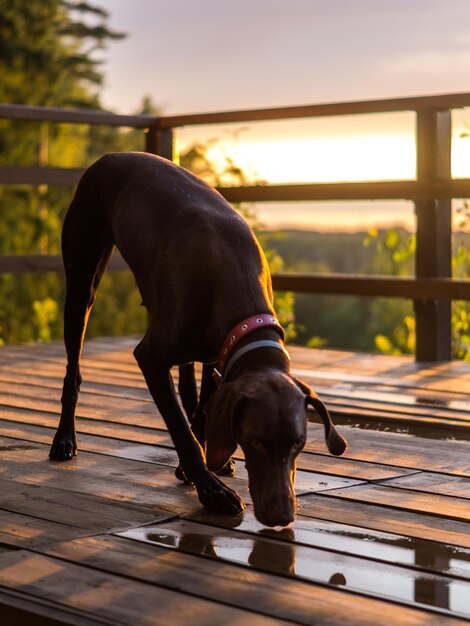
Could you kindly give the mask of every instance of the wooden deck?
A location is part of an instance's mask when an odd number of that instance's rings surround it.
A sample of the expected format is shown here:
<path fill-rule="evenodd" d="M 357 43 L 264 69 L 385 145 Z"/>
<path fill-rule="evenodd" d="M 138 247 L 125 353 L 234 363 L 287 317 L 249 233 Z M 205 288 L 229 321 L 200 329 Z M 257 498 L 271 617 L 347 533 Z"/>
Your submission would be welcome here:
<path fill-rule="evenodd" d="M 170 625 L 295 624 L 376 626 L 380 624 L 419 625 L 463 624 L 470 616 L 470 458 L 468 440 L 470 424 L 470 365 L 461 363 L 421 368 L 406 358 L 364 356 L 328 351 L 291 349 L 295 371 L 322 393 L 351 446 L 343 459 L 328 456 L 319 424 L 311 423 L 308 443 L 300 458 L 297 486 L 299 510 L 295 524 L 282 531 L 263 529 L 254 519 L 250 505 L 242 518 L 209 516 L 200 509 L 193 488 L 179 484 L 173 475 L 177 459 L 164 425 L 157 413 L 132 356 L 133 339 L 87 341 L 82 371 L 84 380 L 79 409 L 80 455 L 70 463 L 48 462 L 47 453 L 57 420 L 64 361 L 61 344 L 0 347 L 0 623 L 5 625 L 88 624 Z M 238 461 L 236 477 L 227 481 L 249 502 L 244 464 Z"/>

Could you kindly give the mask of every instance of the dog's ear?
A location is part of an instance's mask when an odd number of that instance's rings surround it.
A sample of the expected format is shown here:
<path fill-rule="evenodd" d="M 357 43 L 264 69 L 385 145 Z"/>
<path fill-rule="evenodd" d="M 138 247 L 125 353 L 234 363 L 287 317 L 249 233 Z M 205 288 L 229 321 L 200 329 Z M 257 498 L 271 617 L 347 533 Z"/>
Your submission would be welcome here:
<path fill-rule="evenodd" d="M 208 468 L 214 472 L 220 469 L 225 465 L 237 448 L 237 442 L 235 434 L 234 419 L 235 410 L 238 403 L 235 387 L 235 383 L 223 383 L 221 387 L 214 392 L 206 404 L 204 408 L 206 415 L 206 463 Z"/>
<path fill-rule="evenodd" d="M 301 390 L 305 393 L 306 399 L 306 403 L 311 405 L 319 415 L 324 425 L 326 444 L 331 454 L 338 456 L 343 454 L 348 446 L 347 442 L 339 433 L 336 429 L 333 423 L 326 407 L 314 391 L 307 385 L 295 377 L 294 380 Z"/>

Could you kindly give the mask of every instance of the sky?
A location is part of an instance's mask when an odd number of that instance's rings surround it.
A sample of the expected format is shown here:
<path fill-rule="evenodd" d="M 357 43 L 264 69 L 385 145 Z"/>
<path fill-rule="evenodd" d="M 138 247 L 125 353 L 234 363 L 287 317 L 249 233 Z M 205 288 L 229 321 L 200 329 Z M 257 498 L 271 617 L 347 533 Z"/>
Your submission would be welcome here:
<path fill-rule="evenodd" d="M 136 112 L 146 94 L 167 114 L 268 107 L 470 91 L 470 1 L 464 0 L 237 0 L 231 3 L 215 0 L 95 0 L 110 13 L 109 26 L 128 34 L 127 39 L 110 44 L 103 56 L 106 81 L 102 99 L 105 106 L 119 113 Z M 410 114 L 394 114 L 251 125 L 247 127 L 195 128 L 178 133 L 181 149 L 196 139 L 220 138 L 213 155 L 217 161 L 221 151 L 230 152 L 240 165 L 265 181 L 280 182 L 405 178 L 414 177 L 414 122 Z M 454 160 L 454 173 L 470 175 L 470 148 L 458 138 L 470 117 L 470 110 L 455 116 L 456 152 L 464 156 Z M 409 223 L 412 216 L 409 203 L 398 203 L 393 211 Z M 378 205 L 362 206 L 372 221 Z M 278 206 L 263 212 L 283 214 L 284 209 Z M 468 166 L 463 163 L 468 153 Z"/>

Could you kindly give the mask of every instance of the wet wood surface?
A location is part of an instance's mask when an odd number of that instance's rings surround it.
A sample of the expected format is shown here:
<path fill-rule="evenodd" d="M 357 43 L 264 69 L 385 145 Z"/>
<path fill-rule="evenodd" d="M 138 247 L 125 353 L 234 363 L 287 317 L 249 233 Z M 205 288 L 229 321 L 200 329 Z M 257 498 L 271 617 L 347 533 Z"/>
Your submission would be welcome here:
<path fill-rule="evenodd" d="M 209 516 L 200 506 L 192 487 L 180 484 L 173 475 L 179 459 L 132 356 L 133 337 L 87 341 L 82 370 L 84 380 L 78 410 L 79 457 L 68 463 L 49 462 L 47 454 L 57 424 L 65 355 L 61 343 L 0 347 L 0 623 L 31 624 L 316 624 L 377 625 L 386 613 L 388 625 L 462 624 L 470 618 L 470 400 L 470 366 L 464 362 L 420 367 L 409 359 L 291 348 L 294 370 L 323 396 L 350 444 L 343 458 L 328 455 L 320 426 L 312 414 L 308 442 L 299 458 L 297 482 L 298 511 L 295 523 L 285 530 L 263 528 L 254 518 L 241 449 L 236 452 L 236 475 L 226 481 L 241 494 L 248 506 L 242 517 Z"/>

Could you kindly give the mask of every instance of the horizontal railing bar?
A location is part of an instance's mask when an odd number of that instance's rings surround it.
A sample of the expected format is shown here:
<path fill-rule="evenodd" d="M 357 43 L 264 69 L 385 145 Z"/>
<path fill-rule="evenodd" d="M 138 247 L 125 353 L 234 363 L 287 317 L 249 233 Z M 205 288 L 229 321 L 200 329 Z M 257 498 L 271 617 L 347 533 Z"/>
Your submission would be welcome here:
<path fill-rule="evenodd" d="M 117 114 L 104 111 L 81 109 L 72 109 L 10 104 L 0 104 L 0 118 L 9 119 L 35 121 L 45 121 L 69 123 L 80 123 L 96 125 L 100 124 L 112 126 L 123 126 L 138 128 L 146 128 L 157 125 L 158 117 L 153 115 L 129 115 Z"/>
<path fill-rule="evenodd" d="M 424 200 L 438 198 L 463 198 L 470 197 L 470 179 L 456 179 L 442 182 L 424 181 L 383 181 L 336 183 L 311 183 L 276 185 L 264 185 L 229 187 L 222 187 L 217 190 L 230 202 L 235 203 L 242 202 L 332 200 L 364 200 L 397 199 Z M 43 184 L 68 186 L 77 184 L 86 169 L 79 168 L 0 166 L 0 184 L 25 184 L 36 185 Z"/>
<path fill-rule="evenodd" d="M 63 261 L 61 255 L 49 255 L 45 254 L 31 255 L 22 255 L 17 254 L 13 255 L 0 255 L 0 274 L 16 274 L 31 273 L 36 274 L 52 272 L 63 272 Z M 116 271 L 129 269 L 122 256 L 118 254 L 114 254 L 111 258 L 107 268 L 111 271 Z"/>
<path fill-rule="evenodd" d="M 308 293 L 338 295 L 352 295 L 376 297 L 394 297 L 418 299 L 470 300 L 470 280 L 460 280 L 449 278 L 438 278 L 420 279 L 399 277 L 334 274 L 317 275 L 312 274 L 276 273 L 272 275 L 274 289 L 278 291 L 291 291 L 299 293 Z M 15 274 L 32 273 L 63 272 L 63 264 L 61 255 L 1 255 L 0 260 L 0 274 L 11 273 Z M 116 253 L 112 257 L 108 266 L 108 271 L 118 271 L 130 269 L 120 254 Z"/>
<path fill-rule="evenodd" d="M 342 102 L 297 106 L 244 110 L 161 116 L 158 120 L 158 127 L 167 129 L 182 126 L 241 122 L 274 120 L 298 118 L 391 112 L 396 111 L 417 111 L 425 109 L 436 109 L 441 110 L 470 106 L 470 93 L 451 93 L 438 95 L 362 101 Z"/>
<path fill-rule="evenodd" d="M 86 169 L 82 168 L 43 167 L 38 166 L 0 166 L 0 184 L 33 185 L 40 185 L 42 184 L 72 186 L 77 184 Z"/>
<path fill-rule="evenodd" d="M 48 121 L 68 123 L 101 124 L 113 126 L 125 126 L 137 128 L 146 128 L 151 127 L 165 129 L 181 126 L 254 121 L 357 114 L 403 111 L 417 111 L 425 109 L 450 109 L 470 106 L 470 93 L 451 93 L 437 95 L 362 101 L 339 102 L 309 105 L 265 108 L 261 109 L 241 110 L 162 116 L 140 114 L 134 115 L 117 114 L 105 111 L 85 109 L 69 109 L 0 103 L 0 118 L 35 121 Z"/>
<path fill-rule="evenodd" d="M 470 280 L 461 280 L 449 278 L 411 278 L 380 276 L 368 276 L 329 274 L 322 275 L 304 274 L 283 274 L 273 274 L 273 288 L 278 291 L 292 291 L 298 293 L 308 293 L 338 295 L 355 295 L 365 297 L 397 297 L 401 298 L 435 300 L 439 299 L 450 300 L 470 300 Z"/>
<path fill-rule="evenodd" d="M 439 198 L 461 198 L 470 197 L 470 179 L 458 179 L 447 181 L 438 182 L 430 181 L 383 181 L 363 182 L 298 184 L 276 185 L 263 185 L 232 187 L 222 187 L 217 190 L 230 202 L 235 203 L 243 202 L 330 200 L 377 200 L 392 199 L 427 200 Z"/>

